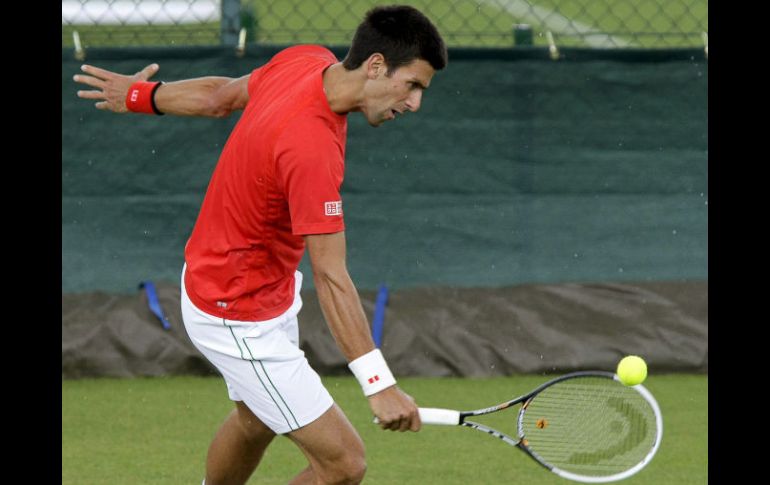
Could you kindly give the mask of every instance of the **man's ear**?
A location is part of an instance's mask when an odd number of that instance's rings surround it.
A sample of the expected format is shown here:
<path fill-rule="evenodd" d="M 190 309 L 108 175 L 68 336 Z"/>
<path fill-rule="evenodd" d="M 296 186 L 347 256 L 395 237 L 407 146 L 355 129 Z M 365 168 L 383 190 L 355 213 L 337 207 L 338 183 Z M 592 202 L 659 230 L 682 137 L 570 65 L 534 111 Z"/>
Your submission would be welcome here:
<path fill-rule="evenodd" d="M 384 56 L 380 53 L 373 53 L 365 62 L 367 78 L 372 80 L 378 78 L 382 74 L 387 74 L 387 66 L 385 62 Z"/>

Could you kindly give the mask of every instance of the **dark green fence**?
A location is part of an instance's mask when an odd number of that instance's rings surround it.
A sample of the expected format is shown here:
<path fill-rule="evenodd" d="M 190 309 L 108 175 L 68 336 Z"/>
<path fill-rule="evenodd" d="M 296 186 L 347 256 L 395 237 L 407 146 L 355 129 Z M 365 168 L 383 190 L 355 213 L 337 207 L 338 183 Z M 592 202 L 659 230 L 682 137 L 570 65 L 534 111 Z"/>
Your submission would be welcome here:
<path fill-rule="evenodd" d="M 357 114 L 350 114 L 344 196 L 351 273 L 361 288 L 373 288 L 383 281 L 395 286 L 493 286 L 533 282 L 707 279 L 708 179 L 707 109 L 708 65 L 697 53 L 678 52 L 667 60 L 624 56 L 553 62 L 542 52 L 540 58 L 472 58 L 452 50 L 448 69 L 437 74 L 419 112 L 374 130 Z M 75 97 L 78 86 L 70 79 L 80 66 L 67 50 L 62 52 L 62 291 L 134 291 L 137 283 L 146 278 L 176 281 L 183 262 L 183 250 L 216 160 L 238 116 L 223 120 L 119 115 L 94 110 L 91 102 Z M 213 74 L 240 76 L 267 60 L 267 53 L 237 58 L 227 49 L 196 50 L 143 50 L 94 52 L 93 64 L 122 72 L 134 72 L 154 60 L 161 64 L 159 79 L 168 80 Z M 565 58 L 580 58 L 580 52 L 566 52 Z"/>

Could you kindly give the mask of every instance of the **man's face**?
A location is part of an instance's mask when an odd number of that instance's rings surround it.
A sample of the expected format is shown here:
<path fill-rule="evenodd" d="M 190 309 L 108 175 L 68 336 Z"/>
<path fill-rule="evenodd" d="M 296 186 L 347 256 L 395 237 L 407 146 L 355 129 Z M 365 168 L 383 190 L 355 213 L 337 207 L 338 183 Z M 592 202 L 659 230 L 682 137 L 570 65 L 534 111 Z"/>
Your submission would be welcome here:
<path fill-rule="evenodd" d="M 395 119 L 397 115 L 410 111 L 416 112 L 420 108 L 423 92 L 429 85 L 435 71 L 429 63 L 421 59 L 416 59 L 410 63 L 396 69 L 389 77 L 386 73 L 388 68 L 383 64 L 378 68 L 370 71 L 370 77 L 365 87 L 362 111 L 369 124 L 376 127 L 389 120 Z"/>

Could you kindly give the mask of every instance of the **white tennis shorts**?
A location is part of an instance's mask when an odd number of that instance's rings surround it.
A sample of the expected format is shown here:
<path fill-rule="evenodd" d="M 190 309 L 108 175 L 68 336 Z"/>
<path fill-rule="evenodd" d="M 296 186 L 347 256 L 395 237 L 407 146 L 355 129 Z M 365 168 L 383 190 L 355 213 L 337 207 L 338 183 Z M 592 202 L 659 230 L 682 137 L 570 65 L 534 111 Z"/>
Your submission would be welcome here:
<path fill-rule="evenodd" d="M 183 268 L 181 288 L 181 306 L 184 325 L 191 340 L 196 347 L 221 373 L 226 383 L 230 400 L 243 401 L 260 420 L 277 434 L 284 434 L 312 423 L 332 406 L 333 399 L 323 385 L 319 376 L 310 366 L 302 350 L 298 347 L 299 339 L 297 315 L 302 305 L 300 294 L 302 275 L 298 270 L 295 274 L 295 299 L 290 309 L 280 316 L 266 321 L 254 322 L 228 320 L 205 313 L 196 307 L 189 299 L 185 289 Z"/>

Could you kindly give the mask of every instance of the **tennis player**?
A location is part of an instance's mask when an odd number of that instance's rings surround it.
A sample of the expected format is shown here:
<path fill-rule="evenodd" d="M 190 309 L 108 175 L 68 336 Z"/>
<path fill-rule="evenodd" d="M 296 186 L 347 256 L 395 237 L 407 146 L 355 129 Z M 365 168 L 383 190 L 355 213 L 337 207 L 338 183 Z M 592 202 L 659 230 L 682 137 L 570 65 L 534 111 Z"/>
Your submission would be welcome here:
<path fill-rule="evenodd" d="M 341 187 L 343 180 L 348 112 L 359 112 L 375 127 L 409 111 L 416 112 L 435 72 L 447 64 L 447 49 L 435 26 L 420 11 L 404 5 L 372 8 L 358 27 L 346 58 L 340 63 L 328 49 L 313 45 L 292 46 L 275 55 L 268 63 L 240 78 L 206 77 L 164 83 L 148 81 L 160 68 L 152 64 L 130 77 L 87 65 L 73 79 L 94 89 L 77 91 L 80 98 L 96 100 L 96 108 L 115 112 L 221 117 L 244 110 L 221 154 L 184 253 L 185 261 L 181 279 L 182 318 L 191 341 L 222 374 L 235 408 L 217 432 L 207 454 L 205 485 L 244 484 L 252 474 L 275 435 L 285 435 L 305 453 L 310 465 L 289 483 L 296 484 L 360 483 L 366 470 L 362 439 L 329 394 L 299 348 L 297 316 L 302 305 L 300 290 L 303 276 L 297 269 L 306 247 L 309 253 L 315 286 L 325 320 L 384 430 L 419 431 L 421 424 L 414 400 L 400 390 L 380 351 L 375 348 L 360 300 L 346 267 L 346 246 Z"/>

